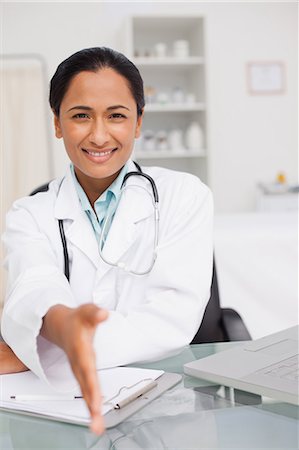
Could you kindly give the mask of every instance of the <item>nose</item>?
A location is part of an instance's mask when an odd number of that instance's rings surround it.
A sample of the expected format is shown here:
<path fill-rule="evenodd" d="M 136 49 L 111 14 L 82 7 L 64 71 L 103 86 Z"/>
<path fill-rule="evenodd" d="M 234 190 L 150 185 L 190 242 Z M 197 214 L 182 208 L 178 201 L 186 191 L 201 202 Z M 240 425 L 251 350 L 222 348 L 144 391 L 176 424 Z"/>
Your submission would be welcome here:
<path fill-rule="evenodd" d="M 89 135 L 89 139 L 90 143 L 98 147 L 102 147 L 106 145 L 109 140 L 109 134 L 106 123 L 101 119 L 97 119 L 92 123 Z"/>

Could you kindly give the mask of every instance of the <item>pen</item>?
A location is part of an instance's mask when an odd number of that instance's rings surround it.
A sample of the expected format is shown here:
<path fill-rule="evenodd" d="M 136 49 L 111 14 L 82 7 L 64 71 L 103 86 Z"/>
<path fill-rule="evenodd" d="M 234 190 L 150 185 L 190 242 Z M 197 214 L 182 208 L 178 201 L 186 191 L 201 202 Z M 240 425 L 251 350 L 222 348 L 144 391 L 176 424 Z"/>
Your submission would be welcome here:
<path fill-rule="evenodd" d="M 62 400 L 60 401 L 71 400 L 80 399 L 84 398 L 82 396 L 66 395 L 33 395 L 35 394 L 29 395 L 24 395 L 20 394 L 22 395 L 16 395 L 10 396 L 10 400 L 11 399 L 18 401 L 57 401 Z"/>
<path fill-rule="evenodd" d="M 157 381 L 153 381 L 146 386 L 140 389 L 133 394 L 129 396 L 123 400 L 115 404 L 114 409 L 120 409 L 132 402 L 143 395 L 144 394 L 148 392 L 154 388 L 158 385 Z"/>

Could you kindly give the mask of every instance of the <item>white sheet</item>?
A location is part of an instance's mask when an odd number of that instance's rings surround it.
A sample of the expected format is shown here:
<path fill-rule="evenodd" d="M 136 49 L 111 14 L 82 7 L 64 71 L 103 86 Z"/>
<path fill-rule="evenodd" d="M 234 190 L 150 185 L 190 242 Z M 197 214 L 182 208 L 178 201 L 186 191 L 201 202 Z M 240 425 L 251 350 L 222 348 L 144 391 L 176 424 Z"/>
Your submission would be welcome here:
<path fill-rule="evenodd" d="M 29 371 L 16 374 L 0 375 L 0 407 L 43 414 L 54 418 L 71 420 L 75 423 L 81 423 L 88 424 L 90 420 L 89 412 L 83 399 L 71 399 L 71 394 L 74 396 L 81 395 L 80 389 L 75 380 L 74 377 L 64 378 L 64 367 L 57 368 L 60 372 L 62 380 L 69 388 L 66 393 L 62 393 L 57 391 L 52 387 L 36 377 L 36 375 Z M 157 380 L 165 371 L 139 368 L 117 367 L 98 371 L 98 375 L 101 387 L 103 397 L 102 414 L 105 414 L 112 410 L 115 404 L 133 395 L 150 384 L 153 380 Z M 17 397 L 24 395 L 33 397 L 26 400 Z M 65 399 L 65 394 L 69 394 L 69 398 Z M 11 396 L 16 396 L 15 400 L 11 400 Z M 40 400 L 35 397 L 41 396 Z M 43 396 L 49 397 L 46 400 Z"/>
<path fill-rule="evenodd" d="M 298 324 L 298 243 L 297 239 L 298 223 L 297 212 L 269 213 L 232 214 L 220 215 L 215 217 L 215 251 L 221 306 L 235 308 L 242 317 L 254 339 Z"/>

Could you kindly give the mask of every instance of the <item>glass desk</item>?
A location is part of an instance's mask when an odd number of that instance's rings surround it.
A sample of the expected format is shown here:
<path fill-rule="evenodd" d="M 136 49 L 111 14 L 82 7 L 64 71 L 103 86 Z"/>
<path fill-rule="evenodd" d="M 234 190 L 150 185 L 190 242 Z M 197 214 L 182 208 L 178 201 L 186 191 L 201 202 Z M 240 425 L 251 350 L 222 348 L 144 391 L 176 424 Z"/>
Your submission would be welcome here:
<path fill-rule="evenodd" d="M 85 427 L 66 424 L 0 411 L 0 449 L 4 450 L 87 449 L 132 450 L 157 450 L 234 449 L 238 450 L 245 449 L 272 449 L 291 450 L 299 448 L 298 431 L 298 407 L 277 402 L 254 395 L 235 390 L 233 397 L 231 389 L 213 385 L 207 382 L 185 375 L 180 383 L 118 426 L 109 430 L 101 437 L 95 436 Z M 183 373 L 182 367 L 184 363 L 227 349 L 237 343 L 198 344 L 185 348 L 175 356 L 153 363 L 142 366 L 149 368 L 158 368 L 170 372 Z"/>

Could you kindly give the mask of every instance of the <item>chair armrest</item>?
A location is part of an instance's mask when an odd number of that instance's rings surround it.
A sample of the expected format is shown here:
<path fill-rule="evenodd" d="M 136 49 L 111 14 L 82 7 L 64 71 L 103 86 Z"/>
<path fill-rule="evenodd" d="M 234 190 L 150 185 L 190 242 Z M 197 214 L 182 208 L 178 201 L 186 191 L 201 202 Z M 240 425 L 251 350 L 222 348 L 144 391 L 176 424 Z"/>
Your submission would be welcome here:
<path fill-rule="evenodd" d="M 222 319 L 223 327 L 229 341 L 239 341 L 250 340 L 252 339 L 241 317 L 235 310 L 228 308 L 222 308 Z"/>

